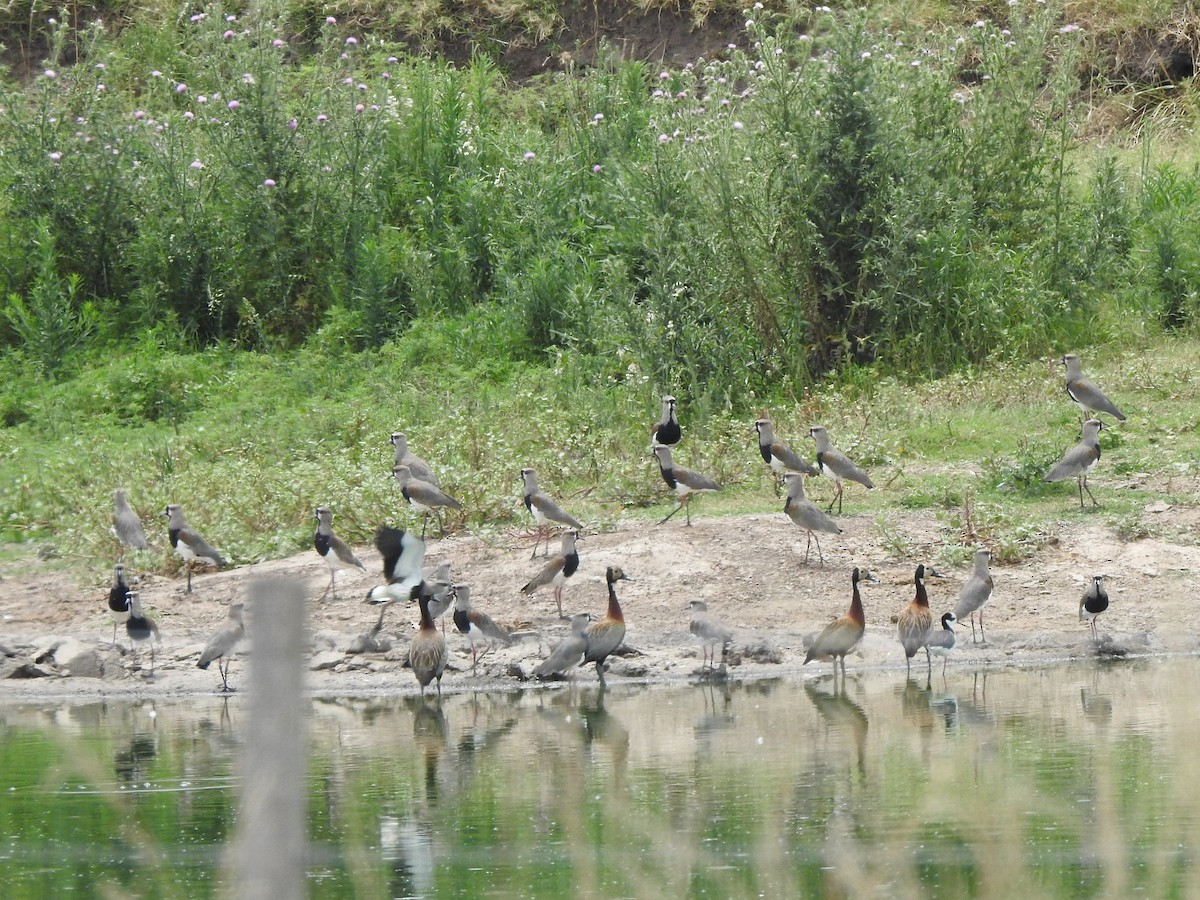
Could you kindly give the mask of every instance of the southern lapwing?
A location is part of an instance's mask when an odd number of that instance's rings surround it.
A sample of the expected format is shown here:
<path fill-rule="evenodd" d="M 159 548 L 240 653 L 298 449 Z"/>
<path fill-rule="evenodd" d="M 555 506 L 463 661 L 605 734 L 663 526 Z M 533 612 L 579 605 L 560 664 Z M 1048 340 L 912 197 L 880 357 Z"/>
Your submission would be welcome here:
<path fill-rule="evenodd" d="M 328 507 L 316 507 L 314 516 L 318 523 L 314 538 L 314 548 L 324 560 L 330 570 L 330 582 L 319 599 L 321 600 L 332 591 L 336 600 L 335 576 L 338 569 L 356 569 L 365 574 L 366 569 L 346 543 L 333 532 L 332 525 L 333 513 Z"/>
<path fill-rule="evenodd" d="M 565 511 L 547 494 L 539 489 L 536 472 L 533 468 L 526 467 L 519 471 L 523 484 L 523 502 L 533 517 L 536 525 L 535 542 L 530 559 L 535 558 L 538 543 L 545 541 L 548 550 L 548 532 L 551 527 L 564 527 L 579 531 L 583 530 L 583 525 L 574 517 Z"/>
<path fill-rule="evenodd" d="M 1095 418 L 1097 413 L 1106 413 L 1121 421 L 1127 417 L 1111 402 L 1100 388 L 1082 374 L 1081 361 L 1075 353 L 1069 353 L 1062 357 L 1061 362 L 1066 368 L 1066 376 L 1065 389 L 1069 396 L 1079 407 L 1085 419 Z"/>
<path fill-rule="evenodd" d="M 233 692 L 228 683 L 229 668 L 232 660 L 232 653 L 245 636 L 243 616 L 244 604 L 241 600 L 231 603 L 226 620 L 207 643 L 198 660 L 197 667 L 206 671 L 213 661 L 218 661 L 218 668 L 222 681 L 222 692 Z"/>
<path fill-rule="evenodd" d="M 848 612 L 825 627 L 817 636 L 808 648 L 803 664 L 816 660 L 832 659 L 835 680 L 838 674 L 839 662 L 843 680 L 845 676 L 845 656 L 856 648 L 865 634 L 865 615 L 859 585 L 862 579 L 878 584 L 878 579 L 868 572 L 862 572 L 857 566 L 852 573 L 852 598 Z"/>
<path fill-rule="evenodd" d="M 533 676 L 539 679 L 545 679 L 564 674 L 582 663 L 587 645 L 585 630 L 593 618 L 588 612 L 581 612 L 571 617 L 570 634 L 553 649 L 550 654 L 533 672 Z"/>
<path fill-rule="evenodd" d="M 726 652 L 733 640 L 733 632 L 725 625 L 709 612 L 706 601 L 696 599 L 689 601 L 689 632 L 701 643 L 702 655 L 702 668 L 715 669 L 715 655 L 717 647 L 720 646 L 722 657 L 722 666 L 724 666 Z"/>
<path fill-rule="evenodd" d="M 929 606 L 927 593 L 924 581 L 927 573 L 932 577 L 941 577 L 932 568 L 927 571 L 925 565 L 921 564 L 916 567 L 914 579 L 915 597 L 901 612 L 897 619 L 897 636 L 906 654 L 906 669 L 910 670 L 912 657 L 921 649 L 926 649 L 927 669 L 931 669 L 931 660 L 927 643 L 933 626 L 933 616 Z"/>
<path fill-rule="evenodd" d="M 131 641 L 131 648 L 144 641 L 150 640 L 151 653 L 150 669 L 148 674 L 153 675 L 155 652 L 155 646 L 159 639 L 159 630 L 155 621 L 145 615 L 137 592 L 130 592 L 128 596 L 130 607 L 129 615 L 125 622 L 126 632 Z"/>
<path fill-rule="evenodd" d="M 819 475 L 818 470 L 796 453 L 787 443 L 777 439 L 774 434 L 772 421 L 768 418 L 760 418 L 753 423 L 758 436 L 760 454 L 765 462 L 769 465 L 775 477 L 775 488 L 777 497 L 785 472 L 800 472 L 810 476 Z"/>
<path fill-rule="evenodd" d="M 537 589 L 546 585 L 553 585 L 554 597 L 560 618 L 563 618 L 561 598 L 565 582 L 578 570 L 579 558 L 576 545 L 579 538 L 578 532 L 571 530 L 563 533 L 560 553 L 548 561 L 537 575 L 520 589 L 523 594 L 532 595 Z"/>
<path fill-rule="evenodd" d="M 869 476 L 845 455 L 831 445 L 827 431 L 823 426 L 812 426 L 809 431 L 809 435 L 816 442 L 817 456 L 817 467 L 821 474 L 834 479 L 836 488 L 835 498 L 840 515 L 842 511 L 843 480 L 856 482 L 870 489 L 875 486 Z M 832 511 L 833 500 L 826 511 Z"/>
<path fill-rule="evenodd" d="M 187 572 L 187 593 L 192 591 L 191 581 L 193 565 L 197 562 L 219 568 L 226 565 L 225 559 L 201 536 L 190 527 L 179 504 L 169 504 L 163 513 L 168 518 L 168 532 L 171 545 L 179 556 L 184 561 Z"/>
<path fill-rule="evenodd" d="M 1102 456 L 1097 436 L 1103 427 L 1102 421 L 1095 419 L 1088 419 L 1082 426 L 1080 442 L 1068 451 L 1043 479 L 1047 482 L 1055 482 L 1075 477 L 1078 484 L 1080 508 L 1084 510 L 1083 495 L 1085 490 L 1095 507 L 1099 506 L 1087 485 L 1087 476 Z"/>
<path fill-rule="evenodd" d="M 621 580 L 633 580 L 619 567 L 609 566 L 606 571 L 606 581 L 608 593 L 608 602 L 606 614 L 603 618 L 588 625 L 584 633 L 587 645 L 584 656 L 584 663 L 595 662 L 601 686 L 605 686 L 605 661 L 620 645 L 625 635 L 626 627 L 621 608 L 616 594 L 615 583 Z"/>
<path fill-rule="evenodd" d="M 410 643 L 408 654 L 408 662 L 420 686 L 422 698 L 426 687 L 430 682 L 436 679 L 438 696 L 441 694 L 440 683 L 448 661 L 448 652 L 444 636 L 437 631 L 430 614 L 429 607 L 430 598 L 422 595 L 419 599 L 421 615 L 419 630 Z"/>
<path fill-rule="evenodd" d="M 1080 600 L 1079 607 L 1079 621 L 1087 623 L 1091 629 L 1093 640 L 1099 643 L 1096 621 L 1097 617 L 1109 607 L 1109 596 L 1103 582 L 1103 575 L 1094 575 Z"/>
<path fill-rule="evenodd" d="M 989 566 L 992 554 L 985 548 L 976 551 L 973 558 L 974 570 L 961 589 L 954 611 L 957 622 L 969 617 L 971 623 L 973 644 L 977 642 L 975 632 L 975 616 L 979 619 L 979 637 L 986 645 L 986 640 L 983 630 L 982 607 L 990 601 L 993 591 L 994 583 Z"/>
<path fill-rule="evenodd" d="M 123 564 L 117 563 L 114 568 L 113 581 L 108 598 L 108 605 L 110 616 L 113 622 L 113 647 L 117 647 L 116 638 L 116 632 L 117 626 L 126 622 L 130 614 L 130 606 L 129 597 L 131 590 L 125 578 L 125 568 Z"/>
<path fill-rule="evenodd" d="M 932 655 L 941 657 L 943 661 L 943 677 L 945 677 L 948 659 L 956 647 L 957 639 L 954 624 L 957 620 L 955 613 L 947 612 L 941 616 L 941 627 L 931 629 L 926 645 L 927 649 Z"/>
<path fill-rule="evenodd" d="M 409 450 L 406 435 L 400 432 L 395 432 L 390 437 L 389 442 L 394 446 L 394 466 L 407 465 L 414 476 L 418 479 L 440 487 L 440 482 L 436 474 L 428 464 Z"/>
<path fill-rule="evenodd" d="M 817 535 L 818 532 L 833 534 L 841 534 L 841 529 L 829 516 L 806 497 L 804 489 L 804 474 L 796 472 L 788 472 L 783 475 L 787 490 L 784 511 L 796 525 L 806 530 L 808 537 L 804 564 L 808 563 L 812 543 L 816 541 L 820 561 L 823 566 L 823 555 Z"/>
<path fill-rule="evenodd" d="M 381 618 L 388 605 L 395 602 L 408 603 L 422 596 L 432 596 L 434 590 L 425 580 L 423 569 L 425 542 L 414 533 L 382 525 L 376 532 L 375 545 L 381 555 L 385 583 L 371 588 L 365 602 L 374 605 L 382 605 Z"/>
<path fill-rule="evenodd" d="M 707 476 L 674 463 L 671 449 L 665 445 L 656 445 L 653 451 L 659 462 L 662 478 L 668 486 L 676 492 L 678 499 L 677 507 L 657 524 L 663 524 L 682 508 L 686 508 L 687 525 L 690 526 L 690 508 L 689 501 L 691 493 L 720 491 L 722 486 Z"/>
<path fill-rule="evenodd" d="M 114 512 L 112 518 L 112 533 L 123 546 L 135 550 L 145 550 L 150 548 L 142 522 L 137 514 L 129 505 L 124 488 L 119 488 L 114 491 Z"/>
<path fill-rule="evenodd" d="M 456 629 L 468 638 L 472 655 L 472 672 L 475 672 L 478 657 L 486 654 L 495 642 L 504 646 L 510 646 L 514 640 L 510 633 L 501 627 L 486 613 L 472 608 L 470 601 L 470 590 L 468 585 L 459 584 L 453 586 L 451 590 L 452 603 L 454 607 L 453 619 Z M 486 645 L 482 654 L 477 652 L 477 644 Z"/>
<path fill-rule="evenodd" d="M 682 439 L 681 429 L 676 414 L 676 397 L 665 394 L 662 398 L 662 413 L 659 421 L 652 426 L 651 430 L 652 444 L 675 445 Z"/>
<path fill-rule="evenodd" d="M 393 472 L 400 486 L 403 497 L 415 511 L 422 513 L 424 517 L 421 537 L 424 538 L 428 517 L 431 512 L 435 514 L 441 534 L 445 533 L 440 514 L 440 508 L 460 510 L 464 507 L 460 502 L 443 491 L 433 483 L 417 478 L 410 467 L 406 464 L 395 465 Z"/>

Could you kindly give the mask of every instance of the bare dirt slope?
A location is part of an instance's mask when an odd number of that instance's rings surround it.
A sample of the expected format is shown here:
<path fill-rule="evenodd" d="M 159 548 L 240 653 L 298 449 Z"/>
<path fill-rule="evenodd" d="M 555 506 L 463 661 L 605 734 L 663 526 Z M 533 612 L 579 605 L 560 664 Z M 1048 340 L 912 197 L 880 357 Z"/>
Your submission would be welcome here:
<path fill-rule="evenodd" d="M 675 519 L 660 527 L 632 523 L 612 533 L 588 535 L 580 543 L 581 568 L 565 588 L 564 612 L 605 610 L 604 567 L 619 564 L 636 580 L 619 584 L 632 654 L 610 660 L 609 685 L 624 679 L 679 679 L 693 676 L 700 667 L 699 646 L 688 633 L 687 602 L 699 598 L 738 634 L 729 677 L 749 677 L 797 672 L 804 656 L 804 638 L 847 610 L 854 565 L 876 572 L 883 584 L 863 586 L 868 634 L 848 668 L 902 668 L 906 661 L 894 635 L 893 617 L 912 597 L 914 564 L 930 561 L 937 549 L 937 523 L 932 511 L 891 515 L 889 536 L 907 541 L 914 555 L 901 561 L 885 556 L 875 522 L 848 510 L 841 535 L 824 538 L 825 564 L 804 564 L 805 536 L 781 513 L 695 519 L 692 528 Z M 224 572 L 197 575 L 193 595 L 184 594 L 182 579 L 141 573 L 140 592 L 162 632 L 154 675 L 146 678 L 147 655 L 111 650 L 106 588 L 82 587 L 63 561 L 22 560 L 0 567 L 0 642 L 7 655 L 0 672 L 0 698 L 52 695 L 210 692 L 220 685 L 216 670 L 199 671 L 194 664 L 205 641 L 224 619 L 226 606 L 261 575 L 301 578 L 312 591 L 313 690 L 326 693 L 414 691 L 417 684 L 403 664 L 417 614 L 415 608 L 389 608 L 382 633 L 390 651 L 348 653 L 353 641 L 374 623 L 377 611 L 361 602 L 369 588 L 380 581 L 378 553 L 359 548 L 369 574 L 339 573 L 337 600 L 316 601 L 329 575 L 315 552 Z M 1020 566 L 995 566 L 996 593 L 985 611 L 988 645 L 975 647 L 965 622 L 952 666 L 1031 664 L 1096 653 L 1086 628 L 1077 619 L 1078 601 L 1088 574 L 1106 573 L 1113 606 L 1099 621 L 1105 649 L 1136 654 L 1200 652 L 1200 614 L 1192 579 L 1200 567 L 1200 548 L 1158 539 L 1121 542 L 1095 516 L 1081 515 L 1065 526 L 1051 546 Z M 455 580 L 471 585 L 473 604 L 507 627 L 537 633 L 487 656 L 472 677 L 467 642 L 447 623 L 452 658 L 444 689 L 516 687 L 565 632 L 548 587 L 527 598 L 518 589 L 540 568 L 542 559 L 530 560 L 530 535 L 513 532 L 490 544 L 471 536 L 430 540 L 426 563 L 450 560 Z M 1170 507 L 1147 513 L 1164 533 L 1195 533 L 1200 510 Z M 959 568 L 927 583 L 935 614 L 950 610 L 967 571 Z M 93 652 L 72 666 L 58 663 L 55 648 L 71 637 Z M 591 668 L 576 676 L 589 682 L 597 677 Z M 244 673 L 244 660 L 238 660 L 232 680 Z M 122 628 L 117 642 L 129 645 Z"/>

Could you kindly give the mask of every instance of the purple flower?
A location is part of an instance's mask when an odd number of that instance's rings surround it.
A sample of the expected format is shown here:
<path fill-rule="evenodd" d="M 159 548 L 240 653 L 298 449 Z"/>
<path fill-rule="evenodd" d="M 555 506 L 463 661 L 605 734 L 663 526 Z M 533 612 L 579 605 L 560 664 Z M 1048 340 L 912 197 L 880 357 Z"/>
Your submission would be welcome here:
<path fill-rule="evenodd" d="M 524 160 L 528 162 L 528 161 L 532 161 L 536 158 L 536 154 L 532 151 L 527 151 L 524 155 Z"/>
<path fill-rule="evenodd" d="M 199 170 L 205 167 L 199 159 L 195 159 L 190 163 L 190 169 Z"/>
<path fill-rule="evenodd" d="M 316 119 L 317 123 L 325 123 L 328 119 L 327 115 L 322 113 L 317 115 Z"/>
<path fill-rule="evenodd" d="M 152 78 L 153 77 L 161 77 L 162 73 L 161 71 L 157 70 L 152 70 L 150 74 Z"/>
<path fill-rule="evenodd" d="M 327 16 L 325 20 L 325 25 L 336 25 L 337 21 L 335 17 L 331 16 Z"/>
<path fill-rule="evenodd" d="M 223 38 L 227 40 L 235 36 L 235 32 L 231 30 L 226 30 L 223 34 Z"/>
<path fill-rule="evenodd" d="M 739 121 L 734 121 L 732 124 L 733 130 L 740 131 L 744 129 L 744 124 Z"/>
<path fill-rule="evenodd" d="M 346 45 L 353 46 L 358 44 L 358 40 L 355 36 L 350 36 L 346 38 L 345 43 Z"/>
<path fill-rule="evenodd" d="M 175 91 L 177 94 L 181 94 L 187 91 L 187 85 L 184 83 L 180 83 L 175 86 Z"/>
<path fill-rule="evenodd" d="M 600 174 L 602 171 L 602 166 L 599 164 L 595 164 L 592 168 L 593 174 Z"/>
<path fill-rule="evenodd" d="M 194 114 L 190 111 L 186 111 L 183 113 L 183 117 L 188 120 L 194 119 Z"/>
<path fill-rule="evenodd" d="M 285 42 L 281 39 L 273 39 L 272 46 L 277 49 L 285 46 Z"/>
<path fill-rule="evenodd" d="M 144 119 L 146 113 L 142 110 L 136 110 L 133 115 L 136 120 Z"/>
<path fill-rule="evenodd" d="M 294 131 L 298 129 L 298 120 L 294 118 L 288 122 L 287 126 L 290 131 Z"/>
<path fill-rule="evenodd" d="M 225 22 L 233 22 L 237 19 L 236 15 L 230 14 L 225 17 Z"/>
<path fill-rule="evenodd" d="M 62 159 L 62 153 L 58 151 L 53 151 L 48 154 L 48 158 L 52 161 L 57 162 Z"/>
<path fill-rule="evenodd" d="M 209 101 L 206 95 L 199 95 L 197 98 L 197 104 L 205 104 Z"/>
<path fill-rule="evenodd" d="M 658 143 L 663 144 L 668 143 L 672 141 L 672 136 L 665 134 L 660 134 L 658 138 Z"/>
<path fill-rule="evenodd" d="M 43 74 L 45 78 L 53 80 L 57 77 L 57 72 L 52 69 L 46 69 Z"/>
<path fill-rule="evenodd" d="M 273 188 L 276 186 L 276 182 L 272 179 L 269 178 L 264 180 L 263 185 L 268 188 Z"/>
<path fill-rule="evenodd" d="M 230 100 L 227 105 L 227 108 L 231 110 L 237 110 L 240 106 L 239 101 L 235 100 Z"/>
<path fill-rule="evenodd" d="M 355 105 L 355 113 L 359 113 L 363 112 L 365 108 L 364 104 L 359 103 Z"/>
<path fill-rule="evenodd" d="M 398 62 L 398 58 L 394 56 L 387 57 L 387 61 L 390 65 Z"/>

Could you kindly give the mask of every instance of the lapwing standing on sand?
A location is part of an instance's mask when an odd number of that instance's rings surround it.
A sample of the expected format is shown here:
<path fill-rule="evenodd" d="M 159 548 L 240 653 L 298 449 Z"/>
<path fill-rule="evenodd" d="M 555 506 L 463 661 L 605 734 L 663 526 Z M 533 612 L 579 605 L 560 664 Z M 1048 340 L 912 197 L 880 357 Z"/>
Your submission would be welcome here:
<path fill-rule="evenodd" d="M 615 588 L 615 582 L 622 580 L 632 580 L 621 568 L 609 566 L 606 571 L 606 581 L 608 593 L 608 604 L 606 614 L 603 618 L 588 625 L 584 633 L 587 645 L 584 656 L 584 663 L 595 662 L 601 686 L 605 686 L 605 661 L 620 645 L 625 635 L 626 626 Z"/>
<path fill-rule="evenodd" d="M 440 482 L 436 474 L 424 460 L 409 450 L 406 435 L 400 432 L 395 432 L 390 437 L 389 442 L 394 446 L 394 466 L 407 465 L 412 473 L 418 479 L 429 483 L 440 488 Z"/>
<path fill-rule="evenodd" d="M 116 638 L 116 632 L 117 626 L 126 622 L 130 614 L 130 605 L 129 598 L 131 590 L 125 578 L 125 567 L 119 563 L 114 566 L 113 583 L 110 589 L 108 600 L 109 612 L 113 622 L 113 647 L 117 647 Z"/>
<path fill-rule="evenodd" d="M 983 630 L 982 607 L 990 601 L 993 591 L 994 583 L 989 566 L 992 554 L 986 549 L 976 550 L 973 558 L 974 570 L 961 589 L 954 611 L 957 622 L 969 617 L 971 623 L 973 644 L 977 642 L 975 632 L 975 619 L 977 614 L 979 621 L 979 637 L 986 645 L 986 639 Z"/>
<path fill-rule="evenodd" d="M 676 397 L 665 394 L 662 398 L 662 413 L 660 419 L 651 429 L 652 444 L 675 445 L 681 440 L 682 435 L 676 412 Z"/>
<path fill-rule="evenodd" d="M 1098 413 L 1105 413 L 1123 422 L 1127 417 L 1107 397 L 1102 390 L 1082 374 L 1081 361 L 1075 353 L 1069 353 L 1062 357 L 1061 362 L 1066 368 L 1066 392 L 1082 411 L 1084 419 L 1095 418 Z"/>
<path fill-rule="evenodd" d="M 1083 495 L 1085 490 L 1095 507 L 1099 506 L 1087 485 L 1087 476 L 1102 456 L 1097 436 L 1103 427 L 1102 421 L 1095 419 L 1088 419 L 1082 426 L 1080 442 L 1070 449 L 1043 479 L 1047 482 L 1055 482 L 1075 477 L 1078 484 L 1080 508 L 1084 510 Z"/>
<path fill-rule="evenodd" d="M 576 573 L 579 565 L 579 557 L 576 546 L 579 538 L 578 532 L 571 530 L 563 533 L 560 553 L 548 561 L 537 575 L 520 589 L 523 594 L 532 595 L 537 589 L 546 585 L 553 585 L 554 595 L 559 617 L 563 619 L 561 598 L 566 580 Z"/>
<path fill-rule="evenodd" d="M 753 423 L 758 436 L 760 454 L 775 475 L 775 488 L 777 497 L 784 475 L 788 472 L 798 472 L 811 476 L 819 475 L 819 471 L 796 453 L 791 446 L 775 437 L 772 422 L 769 418 L 760 418 Z"/>
<path fill-rule="evenodd" d="M 448 661 L 448 652 L 444 636 L 437 631 L 430 614 L 429 607 L 430 598 L 422 595 L 419 599 L 421 615 L 420 625 L 417 635 L 413 637 L 409 647 L 408 658 L 409 664 L 420 686 L 422 698 L 426 687 L 436 678 L 438 695 L 441 696 L 440 683 Z"/>
<path fill-rule="evenodd" d="M 487 653 L 495 643 L 505 646 L 511 645 L 514 639 L 509 632 L 502 628 L 486 613 L 472 608 L 470 601 L 470 588 L 464 584 L 452 586 L 451 595 L 454 608 L 453 619 L 456 629 L 468 638 L 472 655 L 472 672 L 475 672 L 477 659 Z M 482 653 L 477 653 L 477 647 L 480 643 L 486 647 Z"/>
<path fill-rule="evenodd" d="M 807 564 L 812 543 L 816 541 L 820 561 L 823 566 L 823 554 L 817 536 L 818 532 L 840 534 L 841 530 L 827 513 L 823 511 L 807 498 L 804 491 L 804 474 L 796 472 L 788 472 L 783 475 L 787 491 L 784 511 L 796 525 L 806 530 L 808 537 L 808 542 L 806 546 L 805 564 Z"/>
<path fill-rule="evenodd" d="M 553 649 L 550 654 L 533 672 L 534 678 L 545 679 L 561 675 L 582 664 L 587 645 L 585 631 L 592 618 L 591 613 L 583 612 L 571 617 L 570 634 Z"/>
<path fill-rule="evenodd" d="M 142 522 L 137 514 L 129 505 L 124 488 L 119 488 L 114 491 L 114 512 L 112 518 L 112 533 L 123 546 L 135 550 L 145 550 L 150 548 Z"/>
<path fill-rule="evenodd" d="M 197 667 L 206 671 L 213 660 L 218 662 L 218 669 L 222 679 L 222 692 L 228 693 L 232 691 L 228 683 L 228 674 L 232 659 L 232 652 L 245 636 L 243 616 L 244 604 L 241 600 L 230 604 L 227 619 L 207 643 L 198 660 Z"/>
<path fill-rule="evenodd" d="M 444 535 L 445 531 L 440 515 L 440 509 L 445 508 L 459 510 L 463 508 L 462 504 L 432 483 L 417 478 L 407 464 L 395 465 L 393 472 L 400 486 L 403 497 L 415 511 L 422 513 L 424 517 L 421 537 L 424 538 L 428 517 L 431 511 L 437 519 L 440 532 Z"/>
<path fill-rule="evenodd" d="M 865 615 L 859 585 L 862 579 L 878 584 L 878 579 L 868 572 L 862 572 L 857 566 L 852 573 L 852 598 L 848 612 L 825 627 L 808 648 L 803 664 L 816 660 L 832 659 L 835 680 L 838 673 L 840 661 L 841 675 L 845 678 L 845 656 L 856 648 L 865 634 Z"/>
<path fill-rule="evenodd" d="M 220 568 L 226 565 L 225 559 L 201 536 L 190 527 L 179 504 L 169 504 L 163 513 L 168 518 L 168 532 L 171 545 L 184 562 L 187 572 L 187 593 L 191 592 L 192 569 L 196 562 Z"/>
<path fill-rule="evenodd" d="M 536 472 L 533 468 L 522 468 L 520 474 L 523 484 L 523 502 L 533 517 L 536 525 L 535 542 L 530 559 L 535 558 L 538 543 L 544 541 L 548 549 L 548 530 L 555 526 L 568 528 L 582 532 L 583 526 L 577 519 L 566 512 L 547 494 L 539 489 Z"/>
<path fill-rule="evenodd" d="M 131 649 L 141 642 L 149 640 L 151 657 L 149 675 L 153 674 L 155 654 L 155 646 L 159 639 L 159 630 L 155 621 L 145 615 L 137 592 L 130 592 L 128 595 L 130 608 L 128 617 L 125 622 L 126 632 L 131 641 Z"/>
<path fill-rule="evenodd" d="M 933 616 L 929 606 L 927 593 L 924 581 L 927 574 L 932 577 L 941 577 L 938 572 L 921 564 L 916 567 L 914 579 L 915 597 L 901 612 L 897 620 L 897 636 L 906 653 L 906 670 L 911 671 L 911 658 L 922 648 L 926 649 L 927 669 L 931 669 L 930 652 L 927 645 L 933 626 Z"/>
<path fill-rule="evenodd" d="M 689 631 L 701 643 L 702 655 L 702 668 L 715 668 L 715 655 L 717 647 L 720 647 L 722 655 L 722 666 L 725 666 L 725 655 L 733 640 L 733 632 L 709 612 L 706 601 L 695 599 L 690 601 L 688 607 L 690 612 Z"/>
<path fill-rule="evenodd" d="M 845 455 L 831 445 L 826 429 L 822 426 L 812 426 L 809 431 L 809 435 L 816 442 L 817 456 L 817 467 L 821 474 L 834 479 L 836 490 L 835 498 L 840 515 L 842 511 L 843 481 L 847 480 L 861 484 L 869 489 L 874 487 L 873 482 L 867 474 Z M 832 512 L 833 500 L 826 510 Z"/>
<path fill-rule="evenodd" d="M 332 525 L 333 513 L 328 507 L 316 507 L 314 516 L 318 523 L 314 538 L 314 548 L 325 561 L 330 571 L 330 582 L 319 599 L 321 600 L 332 591 L 336 600 L 335 576 L 338 569 L 356 569 L 365 574 L 366 569 L 346 543 L 333 532 Z"/>
<path fill-rule="evenodd" d="M 945 677 L 948 660 L 955 648 L 957 641 L 954 625 L 957 619 L 953 612 L 947 612 L 941 616 L 941 628 L 932 628 L 926 644 L 928 652 L 943 659 L 943 676 Z"/>
<path fill-rule="evenodd" d="M 663 524 L 682 508 L 686 508 L 687 526 L 690 526 L 690 508 L 689 501 L 691 493 L 720 491 L 722 486 L 707 476 L 674 463 L 671 449 L 664 445 L 656 445 L 653 451 L 659 462 L 661 474 L 666 484 L 677 493 L 678 505 L 657 524 Z"/>
<path fill-rule="evenodd" d="M 1080 599 L 1079 610 L 1079 621 L 1087 623 L 1091 629 L 1093 640 L 1099 643 L 1096 621 L 1097 617 L 1109 607 L 1109 596 L 1103 582 L 1103 575 L 1093 575 L 1086 590 Z"/>

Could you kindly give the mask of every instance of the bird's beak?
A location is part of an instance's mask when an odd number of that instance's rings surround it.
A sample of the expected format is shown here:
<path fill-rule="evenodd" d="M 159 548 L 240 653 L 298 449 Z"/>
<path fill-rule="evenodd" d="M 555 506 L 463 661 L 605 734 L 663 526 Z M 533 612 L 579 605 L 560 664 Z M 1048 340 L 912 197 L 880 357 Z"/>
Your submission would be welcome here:
<path fill-rule="evenodd" d="M 946 576 L 931 567 L 926 569 L 925 574 L 926 577 L 944 578 Z"/>

